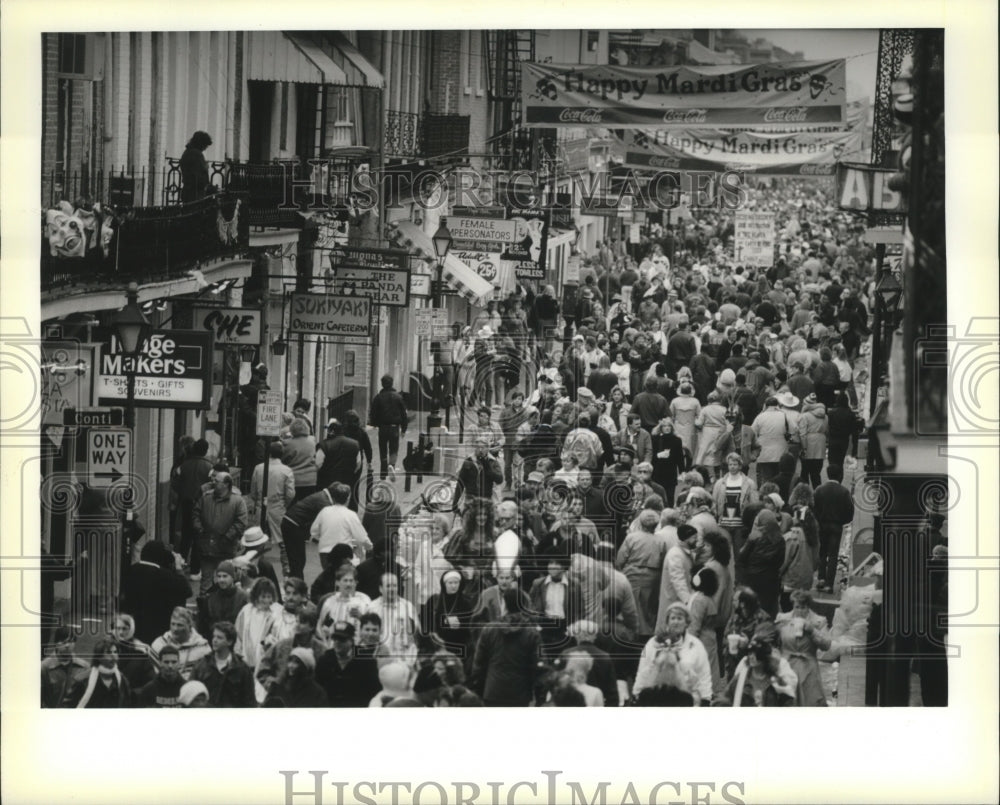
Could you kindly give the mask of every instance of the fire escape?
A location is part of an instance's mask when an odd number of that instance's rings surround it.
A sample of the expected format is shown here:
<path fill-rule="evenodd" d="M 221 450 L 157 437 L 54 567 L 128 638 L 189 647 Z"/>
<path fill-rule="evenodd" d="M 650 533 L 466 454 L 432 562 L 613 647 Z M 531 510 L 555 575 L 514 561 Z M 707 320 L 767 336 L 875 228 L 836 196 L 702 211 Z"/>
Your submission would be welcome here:
<path fill-rule="evenodd" d="M 520 63 L 535 61 L 535 35 L 533 30 L 500 31 L 484 35 L 487 39 L 489 74 L 489 95 L 492 105 L 494 129 L 491 139 L 491 152 L 494 156 L 494 168 L 513 171 L 521 170 L 537 172 L 543 176 L 553 169 L 556 137 L 554 129 L 527 128 L 522 125 L 521 80 Z"/>

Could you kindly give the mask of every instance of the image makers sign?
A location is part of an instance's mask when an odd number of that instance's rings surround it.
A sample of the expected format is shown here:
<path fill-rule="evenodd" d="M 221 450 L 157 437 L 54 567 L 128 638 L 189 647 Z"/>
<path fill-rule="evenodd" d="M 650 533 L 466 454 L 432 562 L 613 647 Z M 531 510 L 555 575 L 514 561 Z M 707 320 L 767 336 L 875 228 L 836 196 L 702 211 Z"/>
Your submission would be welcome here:
<path fill-rule="evenodd" d="M 213 338 L 210 332 L 171 330 L 154 330 L 147 340 L 140 355 L 134 359 L 123 355 L 116 337 L 112 337 L 111 345 L 102 345 L 95 394 L 100 405 L 111 405 L 126 400 L 129 372 L 135 373 L 134 400 L 136 407 L 208 409 L 210 402 Z"/>

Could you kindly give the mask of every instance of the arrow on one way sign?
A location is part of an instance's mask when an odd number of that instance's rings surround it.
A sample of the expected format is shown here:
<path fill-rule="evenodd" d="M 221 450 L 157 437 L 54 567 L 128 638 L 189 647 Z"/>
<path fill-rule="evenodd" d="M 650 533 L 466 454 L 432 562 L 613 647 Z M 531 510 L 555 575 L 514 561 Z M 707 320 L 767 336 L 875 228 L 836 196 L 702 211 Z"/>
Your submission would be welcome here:
<path fill-rule="evenodd" d="M 91 428 L 88 432 L 88 448 L 87 453 L 89 482 L 92 487 L 107 487 L 131 473 L 131 459 L 132 431 L 125 429 L 105 429 Z"/>

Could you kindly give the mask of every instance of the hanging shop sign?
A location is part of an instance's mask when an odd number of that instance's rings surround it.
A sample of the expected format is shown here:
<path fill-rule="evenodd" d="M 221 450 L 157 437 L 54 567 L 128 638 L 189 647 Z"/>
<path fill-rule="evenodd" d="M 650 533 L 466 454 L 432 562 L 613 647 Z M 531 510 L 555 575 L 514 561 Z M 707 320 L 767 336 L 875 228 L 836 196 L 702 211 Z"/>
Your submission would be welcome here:
<path fill-rule="evenodd" d="M 520 208 L 511 206 L 508 210 L 508 216 L 517 226 L 515 240 L 500 257 L 505 260 L 512 261 L 516 279 L 543 279 L 545 275 L 549 227 L 551 219 L 551 210 L 532 207 Z"/>
<path fill-rule="evenodd" d="M 339 267 L 374 268 L 388 268 L 409 269 L 409 254 L 406 250 L 357 247 L 337 246 L 330 254 L 331 267 L 335 270 Z"/>
<path fill-rule="evenodd" d="M 865 212 L 872 211 L 895 213 L 905 213 L 908 209 L 903 195 L 889 187 L 889 181 L 898 171 L 891 168 L 883 168 L 861 163 L 840 163 L 837 167 L 837 193 L 839 209 Z"/>
<path fill-rule="evenodd" d="M 844 59 L 765 64 L 655 67 L 599 65 L 521 63 L 522 123 L 530 127 L 645 126 L 680 128 L 810 128 L 846 125 L 846 63 Z"/>
<path fill-rule="evenodd" d="M 192 307 L 194 319 L 194 330 L 206 330 L 214 334 L 215 348 L 223 348 L 228 345 L 259 345 L 261 341 L 262 314 L 259 309 L 218 307 L 196 305 Z"/>
<path fill-rule="evenodd" d="M 734 251 L 737 262 L 745 266 L 769 267 L 773 265 L 775 238 L 775 213 L 765 212 L 739 211 L 735 214 L 734 229 Z"/>
<path fill-rule="evenodd" d="M 776 133 L 742 131 L 724 132 L 709 130 L 669 130 L 657 133 L 656 140 L 646 132 L 635 130 L 624 134 L 624 163 L 630 167 L 676 169 L 702 171 L 736 171 L 767 175 L 825 176 L 834 174 L 837 162 L 861 152 L 863 135 L 859 131 Z"/>
<path fill-rule="evenodd" d="M 131 372 L 135 375 L 133 400 L 136 407 L 206 409 L 210 406 L 213 341 L 213 333 L 194 330 L 153 330 L 137 358 L 126 357 L 121 350 L 117 338 L 113 335 L 110 345 L 101 345 L 98 376 L 95 391 L 99 405 L 112 405 L 127 400 L 128 377 Z"/>
<path fill-rule="evenodd" d="M 40 345 L 42 368 L 39 378 L 41 395 L 40 400 L 41 424 L 55 426 L 68 425 L 64 418 L 70 410 L 92 405 L 97 345 L 85 344 L 75 341 L 43 340 Z"/>
<path fill-rule="evenodd" d="M 311 335 L 332 338 L 350 337 L 357 338 L 370 338 L 373 334 L 372 313 L 373 307 L 372 300 L 366 297 L 325 294 L 293 293 L 290 300 L 290 312 L 287 332 L 291 335 Z"/>
<path fill-rule="evenodd" d="M 431 292 L 432 277 L 430 274 L 414 273 L 410 275 L 409 281 L 410 293 L 411 297 L 431 297 Z"/>
<path fill-rule="evenodd" d="M 476 217 L 451 215 L 446 217 L 446 225 L 454 241 L 479 243 L 484 244 L 513 244 L 517 228 L 515 221 L 492 217 Z"/>
<path fill-rule="evenodd" d="M 333 293 L 348 296 L 363 296 L 371 299 L 374 304 L 393 307 L 408 307 L 410 291 L 410 272 L 402 269 L 342 267 L 336 269 L 332 287 Z"/>
<path fill-rule="evenodd" d="M 499 251 L 493 252 L 459 249 L 450 252 L 473 270 L 486 281 L 494 283 L 498 280 L 501 255 Z"/>

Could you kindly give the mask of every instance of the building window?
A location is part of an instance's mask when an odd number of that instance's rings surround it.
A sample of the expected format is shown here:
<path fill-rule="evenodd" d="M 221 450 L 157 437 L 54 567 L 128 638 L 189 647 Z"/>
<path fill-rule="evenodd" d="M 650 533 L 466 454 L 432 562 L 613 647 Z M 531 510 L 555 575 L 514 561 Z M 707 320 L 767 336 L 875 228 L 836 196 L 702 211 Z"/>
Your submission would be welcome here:
<path fill-rule="evenodd" d="M 590 52 L 595 52 L 598 50 L 600 35 L 600 31 L 587 31 L 587 50 Z"/>
<path fill-rule="evenodd" d="M 475 67 L 472 51 L 472 41 L 477 38 L 467 31 L 460 32 L 459 47 L 460 80 L 463 87 L 464 94 L 471 95 L 474 78 L 473 78 Z"/>
<path fill-rule="evenodd" d="M 86 64 L 86 34 L 58 34 L 59 51 L 58 68 L 59 73 L 78 75 L 84 73 Z"/>
<path fill-rule="evenodd" d="M 344 354 L 344 377 L 355 377 L 356 357 L 356 352 L 353 350 L 346 350 Z"/>

